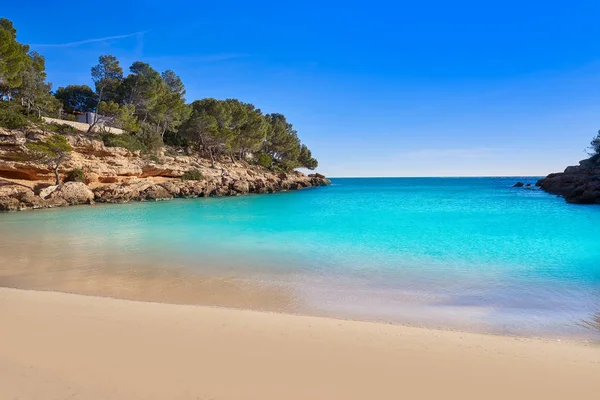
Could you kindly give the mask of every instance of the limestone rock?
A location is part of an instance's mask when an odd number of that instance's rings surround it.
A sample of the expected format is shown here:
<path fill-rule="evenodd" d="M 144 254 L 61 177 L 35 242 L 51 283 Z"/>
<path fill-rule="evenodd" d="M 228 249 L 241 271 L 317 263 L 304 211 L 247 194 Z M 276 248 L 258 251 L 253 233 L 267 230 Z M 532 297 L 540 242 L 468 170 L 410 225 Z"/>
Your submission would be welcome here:
<path fill-rule="evenodd" d="M 68 183 L 61 184 L 56 190 L 52 192 L 50 196 L 53 198 L 57 198 L 62 199 L 70 205 L 87 204 L 93 203 L 94 199 L 94 194 L 84 183 L 80 182 L 66 182 Z"/>

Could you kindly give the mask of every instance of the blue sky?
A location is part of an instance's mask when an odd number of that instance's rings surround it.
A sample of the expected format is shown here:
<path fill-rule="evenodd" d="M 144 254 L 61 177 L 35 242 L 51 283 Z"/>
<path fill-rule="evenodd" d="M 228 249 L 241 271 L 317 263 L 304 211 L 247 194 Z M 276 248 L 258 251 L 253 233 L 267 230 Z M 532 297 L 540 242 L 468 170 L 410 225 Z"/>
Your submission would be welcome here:
<path fill-rule="evenodd" d="M 101 53 L 117 55 L 125 69 L 135 60 L 147 61 L 158 70 L 173 69 L 184 79 L 190 101 L 202 97 L 234 98 L 253 103 L 264 111 L 285 113 L 320 162 L 319 170 L 331 176 L 391 176 L 542 175 L 562 169 L 586 157 L 584 150 L 600 126 L 600 23 L 600 1 L 477 1 L 465 0 L 385 1 L 253 2 L 233 0 L 227 2 L 169 1 L 105 1 L 91 7 L 60 1 L 39 1 L 26 7 L 16 1 L 3 4 L 1 14 L 15 22 L 19 39 L 46 56 L 49 79 L 56 87 L 68 84 L 91 84 L 89 73 Z"/>

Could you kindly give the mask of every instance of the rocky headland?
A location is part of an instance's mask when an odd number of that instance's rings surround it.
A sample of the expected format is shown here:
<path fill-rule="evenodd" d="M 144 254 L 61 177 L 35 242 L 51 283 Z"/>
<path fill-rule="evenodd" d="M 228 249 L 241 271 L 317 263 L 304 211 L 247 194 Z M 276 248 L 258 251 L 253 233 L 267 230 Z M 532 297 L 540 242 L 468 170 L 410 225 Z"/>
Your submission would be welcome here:
<path fill-rule="evenodd" d="M 55 185 L 55 173 L 50 166 L 29 156 L 27 144 L 41 141 L 52 135 L 38 128 L 32 127 L 22 130 L 0 130 L 0 211 L 24 210 L 82 204 L 167 200 L 174 198 L 186 198 L 216 196 L 233 196 L 251 193 L 270 193 L 331 184 L 323 175 L 317 174 L 306 175 L 296 171 L 288 172 L 275 172 L 247 162 L 233 162 L 225 158 L 217 160 L 215 167 L 198 153 L 167 147 L 154 154 L 150 155 L 120 147 L 108 147 L 97 137 L 82 132 L 66 135 L 67 140 L 72 149 L 67 158 L 57 169 L 62 183 Z M 83 170 L 83 181 L 65 181 L 66 176 L 73 170 Z"/>
<path fill-rule="evenodd" d="M 563 173 L 554 173 L 538 181 L 536 185 L 546 192 L 564 197 L 567 202 L 577 204 L 600 204 L 600 154 L 582 161 L 581 160 L 578 166 L 568 166 Z"/>

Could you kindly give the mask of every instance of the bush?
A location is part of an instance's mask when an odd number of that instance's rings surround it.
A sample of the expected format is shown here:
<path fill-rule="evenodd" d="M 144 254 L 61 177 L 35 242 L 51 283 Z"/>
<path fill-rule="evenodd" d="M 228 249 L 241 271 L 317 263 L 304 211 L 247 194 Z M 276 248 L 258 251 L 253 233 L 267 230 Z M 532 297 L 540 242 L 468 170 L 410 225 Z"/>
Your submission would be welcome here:
<path fill-rule="evenodd" d="M 165 145 L 183 148 L 187 147 L 189 145 L 188 141 L 177 132 L 175 132 L 167 131 L 164 136 L 163 140 Z"/>
<path fill-rule="evenodd" d="M 125 148 L 131 151 L 145 150 L 144 144 L 137 138 L 133 135 L 129 134 L 112 134 L 108 133 L 102 135 L 102 141 L 106 147 L 120 147 Z"/>
<path fill-rule="evenodd" d="M 155 151 L 163 147 L 162 136 L 160 130 L 156 126 L 146 123 L 142 123 L 140 126 L 139 132 L 136 133 L 136 136 L 144 146 L 147 151 Z"/>
<path fill-rule="evenodd" d="M 198 170 L 192 170 L 185 172 L 182 177 L 182 180 L 186 181 L 187 180 L 191 180 L 195 181 L 204 179 L 203 174 Z"/>
<path fill-rule="evenodd" d="M 266 168 L 271 168 L 273 164 L 273 161 L 270 155 L 266 153 L 262 152 L 257 154 L 256 155 L 255 163 Z"/>
<path fill-rule="evenodd" d="M 67 173 L 67 174 L 64 180 L 64 182 L 81 182 L 85 183 L 85 175 L 82 169 L 74 169 Z"/>
<path fill-rule="evenodd" d="M 154 162 L 155 163 L 161 163 L 161 161 L 159 157 L 157 155 L 153 154 L 150 154 L 145 156 L 146 159 Z"/>
<path fill-rule="evenodd" d="M 17 129 L 22 128 L 28 125 L 28 118 L 24 115 L 22 107 L 16 103 L 4 101 L 0 101 L 0 127 L 11 129 Z"/>
<path fill-rule="evenodd" d="M 62 114 L 61 119 L 65 120 L 70 121 L 76 122 L 77 120 L 77 116 L 73 114 Z"/>

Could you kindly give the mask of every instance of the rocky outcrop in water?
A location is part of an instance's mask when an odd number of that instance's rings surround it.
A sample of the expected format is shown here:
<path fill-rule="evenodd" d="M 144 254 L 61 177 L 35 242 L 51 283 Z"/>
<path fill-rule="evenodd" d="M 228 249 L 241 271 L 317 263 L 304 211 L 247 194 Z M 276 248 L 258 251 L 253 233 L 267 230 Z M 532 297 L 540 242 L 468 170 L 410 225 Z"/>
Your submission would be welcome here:
<path fill-rule="evenodd" d="M 104 203 L 120 203 L 134 201 L 154 201 L 171 199 L 216 196 L 234 196 L 252 193 L 271 193 L 279 191 L 294 190 L 331 184 L 322 174 L 305 175 L 299 172 L 278 173 L 244 162 L 233 163 L 229 160 L 221 159 L 215 168 L 211 167 L 210 162 L 196 154 L 189 154 L 169 148 L 164 149 L 161 153 L 149 156 L 117 147 L 106 147 L 101 141 L 83 134 L 71 135 L 66 137 L 74 150 L 70 153 L 69 158 L 58 170 L 63 179 L 70 170 L 81 169 L 85 174 L 85 182 L 68 182 L 53 186 L 54 173 L 48 166 L 27 157 L 25 145 L 28 141 L 44 139 L 48 134 L 35 129 L 24 131 L 9 131 L 0 129 L 0 211 L 23 210 L 81 204 Z M 191 171 L 200 175 L 200 180 L 182 180 L 183 175 Z"/>
<path fill-rule="evenodd" d="M 539 181 L 535 184 L 546 192 L 562 196 L 568 203 L 583 204 L 600 204 L 600 156 L 596 156 L 589 159 L 581 161 L 578 166 L 568 166 L 563 173 L 554 173 Z"/>

